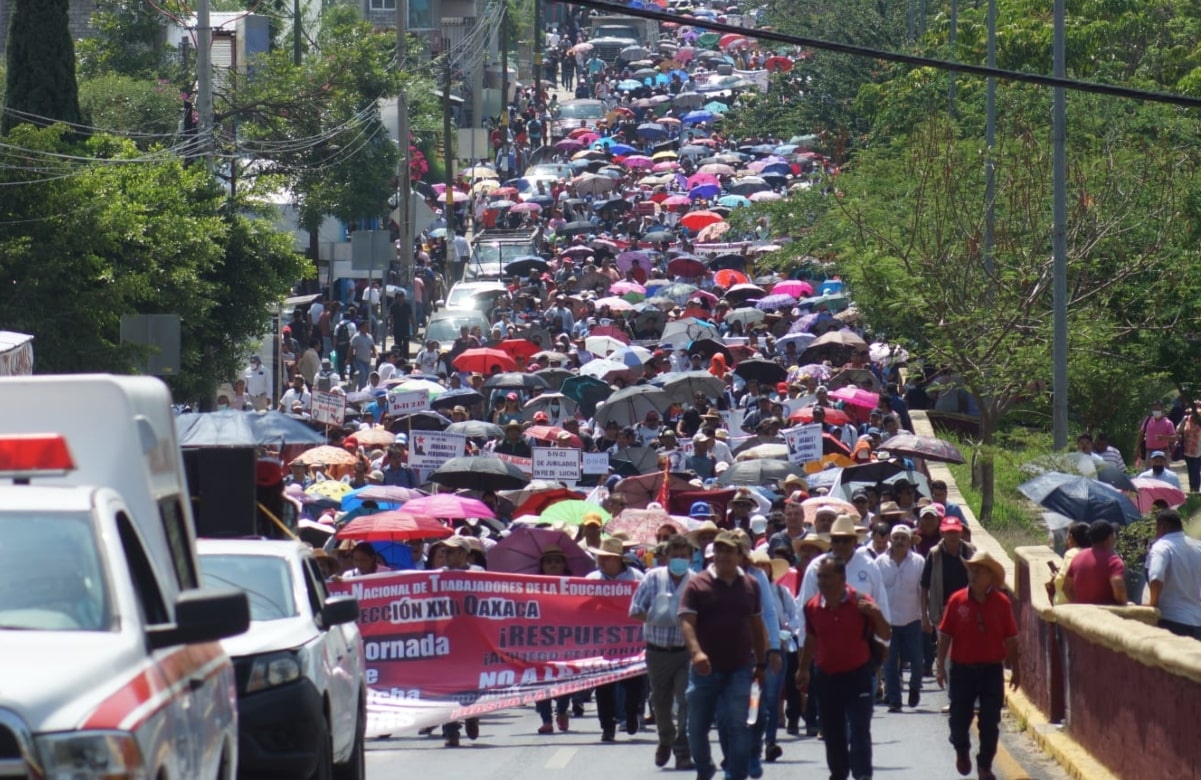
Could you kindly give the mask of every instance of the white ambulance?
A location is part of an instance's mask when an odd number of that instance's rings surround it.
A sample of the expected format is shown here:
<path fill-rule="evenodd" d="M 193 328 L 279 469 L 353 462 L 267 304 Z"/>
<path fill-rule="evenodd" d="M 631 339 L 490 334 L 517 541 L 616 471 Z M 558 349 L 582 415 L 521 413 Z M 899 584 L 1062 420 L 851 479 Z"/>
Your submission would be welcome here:
<path fill-rule="evenodd" d="M 193 525 L 167 388 L 157 379 L 99 375 L 0 378 L 0 647 L 0 778 L 60 780 L 232 780 L 237 768 L 236 694 L 233 668 L 217 640 L 245 631 L 250 616 L 242 592 L 199 590 Z"/>

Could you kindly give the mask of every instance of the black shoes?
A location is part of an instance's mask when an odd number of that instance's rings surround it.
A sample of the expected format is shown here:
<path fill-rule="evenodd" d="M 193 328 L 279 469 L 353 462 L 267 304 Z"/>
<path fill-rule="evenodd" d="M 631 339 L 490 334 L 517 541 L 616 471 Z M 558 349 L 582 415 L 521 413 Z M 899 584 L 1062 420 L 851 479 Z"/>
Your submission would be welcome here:
<path fill-rule="evenodd" d="M 920 702 L 921 696 L 920 691 L 914 690 L 909 692 L 908 697 L 908 706 L 912 708 L 916 707 Z"/>
<path fill-rule="evenodd" d="M 601 741 L 610 743 L 615 742 L 615 727 L 606 727 L 602 729 Z"/>
<path fill-rule="evenodd" d="M 781 747 L 775 743 L 770 743 L 765 746 L 764 760 L 769 763 L 774 762 L 780 757 L 781 757 L 783 752 Z"/>

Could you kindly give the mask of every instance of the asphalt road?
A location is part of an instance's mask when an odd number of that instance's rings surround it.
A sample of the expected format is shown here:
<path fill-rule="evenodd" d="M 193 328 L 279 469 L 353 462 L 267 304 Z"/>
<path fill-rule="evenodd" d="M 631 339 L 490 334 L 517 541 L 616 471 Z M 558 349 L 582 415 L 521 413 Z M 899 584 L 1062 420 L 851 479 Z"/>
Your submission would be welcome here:
<path fill-rule="evenodd" d="M 667 772 L 669 776 L 692 778 L 695 773 L 654 768 L 653 755 L 656 742 L 653 725 L 630 737 L 619 731 L 615 744 L 602 744 L 594 706 L 590 701 L 584 718 L 573 718 L 568 732 L 543 735 L 535 733 L 541 722 L 532 707 L 496 713 L 482 720 L 480 738 L 473 742 L 463 736 L 461 748 L 445 749 L 437 730 L 432 736 L 402 736 L 369 741 L 367 751 L 368 779 L 389 780 L 400 777 L 465 778 L 472 780 L 512 780 L 516 778 L 560 778 L 564 780 L 605 780 L 655 777 Z M 946 702 L 945 693 L 937 689 L 932 678 L 926 680 L 921 704 L 916 709 L 890 715 L 879 705 L 873 723 L 874 763 L 876 780 L 949 780 L 959 777 L 954 768 L 954 753 L 948 743 L 946 717 L 939 710 Z M 1008 720 L 1003 723 L 1002 746 L 993 769 L 1001 780 L 1067 780 L 1067 775 Z M 764 778 L 827 778 L 823 743 L 813 738 L 787 736 L 779 733 L 784 754 L 775 764 L 766 764 Z M 713 734 L 714 757 L 721 757 Z"/>

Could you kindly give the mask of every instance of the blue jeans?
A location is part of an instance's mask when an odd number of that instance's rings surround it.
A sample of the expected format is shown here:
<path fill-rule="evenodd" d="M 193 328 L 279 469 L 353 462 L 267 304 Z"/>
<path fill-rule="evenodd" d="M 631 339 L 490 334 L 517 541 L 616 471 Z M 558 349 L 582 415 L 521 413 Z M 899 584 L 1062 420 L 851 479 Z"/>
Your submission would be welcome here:
<path fill-rule="evenodd" d="M 901 671 L 900 666 L 902 659 L 908 662 L 910 667 L 910 676 L 908 688 L 910 692 L 920 692 L 922 683 L 922 666 L 924 659 L 922 640 L 921 620 L 901 626 L 893 626 L 888 656 L 884 665 L 886 701 L 891 705 L 900 706 L 902 701 L 901 690 Z"/>
<path fill-rule="evenodd" d="M 353 360 L 353 370 L 358 372 L 357 385 L 357 390 L 362 390 L 367 383 L 369 375 L 372 371 L 370 361 L 365 361 Z"/>
<path fill-rule="evenodd" d="M 750 729 L 745 725 L 752 677 L 752 667 L 747 667 L 725 672 L 713 671 L 707 675 L 698 675 L 694 667 L 690 669 L 687 693 L 689 745 L 698 776 L 703 777 L 714 771 L 709 740 L 709 731 L 716 719 L 719 733 L 726 748 L 726 775 L 733 780 L 743 780 L 747 777 L 750 754 Z"/>
<path fill-rule="evenodd" d="M 872 746 L 870 729 L 875 693 L 871 663 L 857 669 L 839 674 L 825 674 L 819 668 L 811 683 L 818 696 L 825 744 L 826 757 L 831 780 L 845 780 L 850 776 L 857 778 L 872 777 Z"/>

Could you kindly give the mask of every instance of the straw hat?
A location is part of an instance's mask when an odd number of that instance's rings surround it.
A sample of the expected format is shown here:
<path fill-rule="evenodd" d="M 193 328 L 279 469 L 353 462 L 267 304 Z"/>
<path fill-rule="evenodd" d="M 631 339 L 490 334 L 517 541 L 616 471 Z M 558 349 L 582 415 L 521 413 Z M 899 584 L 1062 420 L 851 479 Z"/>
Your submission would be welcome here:
<path fill-rule="evenodd" d="M 841 515 L 836 518 L 829 532 L 829 537 L 852 536 L 858 536 L 866 533 L 867 529 L 860 526 L 854 521 L 850 515 Z"/>
<path fill-rule="evenodd" d="M 981 566 L 987 568 L 993 575 L 995 585 L 999 586 L 1004 584 L 1006 580 L 1006 574 L 1004 568 L 1001 563 L 994 558 L 991 554 L 983 550 L 978 550 L 972 557 L 965 562 L 969 566 Z"/>
<path fill-rule="evenodd" d="M 686 535 L 689 541 L 695 546 L 699 547 L 699 535 L 706 533 L 718 534 L 721 530 L 713 521 L 709 520 L 703 522 L 698 526 Z"/>
<path fill-rule="evenodd" d="M 794 550 L 799 552 L 799 548 L 806 546 L 812 546 L 817 548 L 823 553 L 828 552 L 832 546 L 829 534 L 809 534 L 799 539 L 793 541 Z"/>
<path fill-rule="evenodd" d="M 623 542 L 620 538 L 611 537 L 603 540 L 599 548 L 589 548 L 589 551 L 596 556 L 601 556 L 623 558 L 625 549 Z"/>
<path fill-rule="evenodd" d="M 789 570 L 790 566 L 787 561 L 779 558 L 771 558 L 764 550 L 755 550 L 750 554 L 749 558 L 751 565 L 768 565 L 772 568 L 770 577 L 773 582 L 777 581 Z"/>

